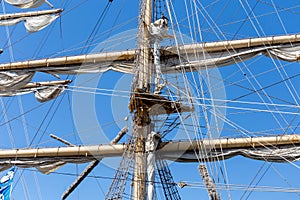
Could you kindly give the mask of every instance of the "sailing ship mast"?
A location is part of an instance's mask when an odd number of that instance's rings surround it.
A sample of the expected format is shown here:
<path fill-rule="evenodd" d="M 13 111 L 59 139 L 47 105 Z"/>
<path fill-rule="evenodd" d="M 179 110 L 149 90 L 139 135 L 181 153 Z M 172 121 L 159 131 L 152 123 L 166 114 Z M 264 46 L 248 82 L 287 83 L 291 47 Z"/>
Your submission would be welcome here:
<path fill-rule="evenodd" d="M 146 199 L 146 171 L 147 165 L 146 160 L 145 149 L 146 139 L 151 132 L 151 121 L 148 108 L 143 105 L 139 105 L 139 103 L 135 103 L 136 101 L 135 96 L 132 94 L 131 99 L 135 105 L 133 105 L 135 110 L 134 117 L 133 127 L 135 138 L 134 142 L 135 148 L 134 155 L 135 153 L 135 160 L 133 184 L 134 189 L 133 198 L 136 200 L 141 200 Z M 139 25 L 140 34 L 138 39 L 139 55 L 137 55 L 137 75 L 136 73 L 137 83 L 133 85 L 132 91 L 137 92 L 136 88 L 143 90 L 147 93 L 150 93 L 150 82 L 152 75 L 151 65 L 150 58 L 150 35 L 149 31 L 150 25 L 152 21 L 152 0 L 144 0 L 141 4 L 139 16 L 140 16 Z"/>
<path fill-rule="evenodd" d="M 222 154 L 212 155 L 225 159 L 237 155 L 244 155 L 240 152 L 229 152 L 236 149 L 266 148 L 271 152 L 277 147 L 287 147 L 291 144 L 296 146 L 300 145 L 300 135 L 288 135 L 272 137 L 205 140 L 196 140 L 192 143 L 176 141 L 168 142 L 158 142 L 158 138 L 150 137 L 154 133 L 153 124 L 149 110 L 152 104 L 163 102 L 168 114 L 176 111 L 185 112 L 190 110 L 179 103 L 168 100 L 161 96 L 153 93 L 151 86 L 154 73 L 154 69 L 152 56 L 153 52 L 151 37 L 149 30 L 152 22 L 152 0 L 145 0 L 141 2 L 138 41 L 138 50 L 132 50 L 55 58 L 0 64 L 0 71 L 18 71 L 27 70 L 31 72 L 63 73 L 67 74 L 104 72 L 111 69 L 117 71 L 127 73 L 133 73 L 135 77 L 132 86 L 132 92 L 129 105 L 130 110 L 133 114 L 134 160 L 133 199 L 140 200 L 153 197 L 154 188 L 150 185 L 152 176 L 147 177 L 149 165 L 153 165 L 153 154 L 158 153 L 161 159 L 173 160 L 181 162 L 197 162 L 197 156 L 193 155 L 205 149 L 215 149 L 224 151 L 228 150 L 228 157 Z M 254 55 L 263 53 L 270 57 L 268 50 L 277 50 L 274 54 L 277 58 L 289 61 L 299 61 L 299 55 L 286 51 L 286 47 L 300 44 L 300 34 L 290 35 L 217 42 L 203 43 L 162 48 L 160 51 L 162 63 L 167 56 L 176 58 L 182 54 L 191 55 L 205 51 L 211 53 L 218 54 L 218 59 L 213 60 L 215 67 L 226 66 L 228 58 L 220 59 L 219 55 L 229 51 L 241 53 L 236 56 L 240 56 L 242 51 L 249 48 Z M 49 159 L 49 163 L 54 161 L 50 157 L 60 158 L 64 163 L 73 162 L 92 162 L 93 167 L 100 162 L 95 162 L 95 158 L 116 157 L 121 157 L 129 144 L 119 144 L 112 142 L 112 144 L 92 146 L 73 146 L 57 148 L 49 148 L 4 150 L 0 150 L 0 160 L 17 161 L 17 158 L 24 163 L 29 160 Z M 162 73 L 173 73 L 182 67 L 188 71 L 193 71 L 210 64 L 202 59 L 193 61 L 163 68 Z M 25 83 L 20 89 L 34 88 L 43 86 L 66 85 L 72 81 L 67 80 L 63 81 L 32 83 Z M 261 159 L 265 159 L 285 161 L 293 161 L 299 158 L 299 155 L 288 156 L 287 154 L 267 157 L 268 153 L 262 153 Z M 75 67 L 82 64 L 93 64 L 92 68 Z M 20 18 L 39 14 L 38 13 L 20 14 Z M 2 19 L 12 19 L 16 15 L 4 15 Z M 147 143 L 154 143 L 152 150 L 147 150 Z M 40 162 L 35 164 L 23 164 L 23 166 L 38 166 Z M 61 8 L 52 12 L 46 14 L 51 14 L 61 12 Z M 87 170 L 81 181 L 91 170 Z M 44 170 L 48 173 L 52 170 Z M 125 65 L 118 65 L 124 63 L 129 65 Z M 207 160 L 210 160 L 208 155 Z"/>

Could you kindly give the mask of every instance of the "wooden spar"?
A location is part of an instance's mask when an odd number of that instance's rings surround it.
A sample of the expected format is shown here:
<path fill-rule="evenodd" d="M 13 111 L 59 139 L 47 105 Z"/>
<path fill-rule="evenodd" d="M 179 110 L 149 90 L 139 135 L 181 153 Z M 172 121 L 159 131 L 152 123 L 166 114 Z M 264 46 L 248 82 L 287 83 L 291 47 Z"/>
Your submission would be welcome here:
<path fill-rule="evenodd" d="M 58 81 L 53 81 L 39 82 L 35 82 L 29 83 L 23 86 L 21 89 L 26 89 L 38 87 L 43 86 L 49 86 L 64 85 L 68 84 L 72 82 L 71 80 L 60 80 Z"/>
<path fill-rule="evenodd" d="M 67 145 L 68 146 L 72 146 L 72 147 L 76 146 L 67 141 L 53 134 L 50 134 L 50 137 L 62 143 Z"/>
<path fill-rule="evenodd" d="M 244 148 L 258 147 L 273 146 L 278 146 L 300 144 L 300 134 L 294 134 L 292 135 L 284 135 L 265 137 L 260 137 L 238 138 L 230 138 L 216 139 L 212 139 L 210 140 L 206 139 L 199 141 L 196 140 L 191 142 L 171 142 L 167 144 L 169 145 L 164 146 L 162 151 L 165 152 L 169 151 L 169 150 L 174 152 L 177 147 L 177 151 L 182 151 L 183 149 L 188 150 L 194 150 L 195 148 L 198 150 L 202 148 L 207 149 L 213 148 L 216 149 L 221 149 Z"/>
<path fill-rule="evenodd" d="M 175 153 L 183 153 L 187 151 L 196 151 L 206 149 L 223 149 L 223 150 L 236 148 L 265 147 L 279 147 L 283 146 L 290 145 L 300 146 L 300 134 L 295 134 L 293 135 L 272 136 L 268 137 L 244 138 L 235 138 L 213 139 L 210 140 L 206 139 L 200 141 L 196 140 L 191 142 L 189 141 L 179 141 L 163 142 L 159 144 L 158 151 L 161 154 L 162 158 L 164 154 Z M 117 157 L 122 156 L 127 144 L 110 144 L 106 145 L 81 146 L 69 147 L 40 148 L 22 149 L 18 149 L 0 150 L 0 160 L 11 159 L 16 159 L 14 158 L 23 159 L 35 159 L 49 157 L 64 158 L 71 157 L 80 159 L 86 157 L 94 157 L 98 158 L 107 157 Z"/>
<path fill-rule="evenodd" d="M 127 126 L 126 126 L 120 130 L 116 136 L 110 143 L 111 144 L 117 144 L 121 139 L 128 131 L 129 130 Z"/>
<path fill-rule="evenodd" d="M 71 65 L 92 64 L 96 64 L 107 63 L 117 61 L 129 61 L 133 62 L 136 55 L 136 50 L 124 50 L 124 51 L 90 54 L 85 55 L 69 56 L 54 58 L 41 59 L 37 60 L 32 60 L 17 62 L 10 63 L 0 64 L 0 71 L 16 70 L 29 69 L 36 69 L 36 72 L 40 70 L 37 68 L 54 67 L 65 67 Z M 162 48 L 161 57 L 168 56 L 176 56 L 177 48 L 179 48 L 180 53 L 187 54 L 185 53 L 190 53 L 194 54 L 195 51 L 218 52 L 229 50 L 234 50 L 238 51 L 240 49 L 262 46 L 278 45 L 300 43 L 300 34 L 293 34 L 295 35 L 271 36 L 273 37 L 254 38 L 228 41 L 212 42 L 193 44 L 184 45 L 177 47 L 168 47 Z"/>
<path fill-rule="evenodd" d="M 99 163 L 100 161 L 98 160 L 94 160 L 96 161 L 92 161 L 85 169 L 77 178 L 73 183 L 63 194 L 61 198 L 63 200 L 65 200 L 76 188 L 89 174 Z"/>
<path fill-rule="evenodd" d="M 44 15 L 55 14 L 61 13 L 64 10 L 62 9 L 55 9 L 53 10 L 48 10 L 38 11 L 26 12 L 18 13 L 8 14 L 0 15 L 0 20 L 6 20 L 19 18 L 26 17 L 31 17 Z"/>
<path fill-rule="evenodd" d="M 79 159 L 83 157 L 117 157 L 121 156 L 123 152 L 126 147 L 126 144 L 117 144 L 115 145 L 100 145 L 86 146 L 64 147 L 42 148 L 21 149 L 1 150 L 0 151 L 0 159 L 19 158 L 29 158 L 36 159 L 34 158 L 53 157 L 57 157 L 55 158 L 64 157 L 78 157 Z"/>
<path fill-rule="evenodd" d="M 163 155 L 171 154 L 176 153 L 179 155 L 189 154 L 188 152 L 192 153 L 202 151 L 205 149 L 208 150 L 227 150 L 240 148 L 241 149 L 256 148 L 263 147 L 265 148 L 270 147 L 271 150 L 273 146 L 274 147 L 278 147 L 283 146 L 293 145 L 300 146 L 300 134 L 293 135 L 288 135 L 264 137 L 235 138 L 212 139 L 210 140 L 206 139 L 202 140 L 195 140 L 191 142 L 174 142 L 172 141 L 168 143 L 161 143 L 158 148 L 159 148 L 159 153 Z M 179 162 L 194 162 L 191 160 L 182 160 Z"/>
<path fill-rule="evenodd" d="M 122 61 L 133 60 L 135 56 L 135 50 L 124 50 L 126 51 L 112 52 L 107 53 L 89 54 L 73 56 L 69 56 L 54 58 L 41 59 L 37 60 L 32 60 L 17 62 L 10 63 L 4 64 L 0 64 L 0 71 L 14 70 L 31 69 L 39 68 L 52 67 L 65 67 L 70 65 L 93 64 L 101 63 L 106 62 Z"/>
<path fill-rule="evenodd" d="M 300 41 L 300 34 L 293 34 L 291 35 L 273 36 L 257 38 L 252 38 L 235 40 L 223 41 L 215 42 L 211 42 L 192 44 L 183 45 L 176 47 L 168 47 L 164 48 L 165 51 L 169 52 L 177 52 L 178 50 L 183 53 L 195 53 L 195 49 L 197 51 L 214 52 L 230 50 L 235 50 L 254 47 L 263 46 L 279 45 L 288 44 L 299 43 Z"/>

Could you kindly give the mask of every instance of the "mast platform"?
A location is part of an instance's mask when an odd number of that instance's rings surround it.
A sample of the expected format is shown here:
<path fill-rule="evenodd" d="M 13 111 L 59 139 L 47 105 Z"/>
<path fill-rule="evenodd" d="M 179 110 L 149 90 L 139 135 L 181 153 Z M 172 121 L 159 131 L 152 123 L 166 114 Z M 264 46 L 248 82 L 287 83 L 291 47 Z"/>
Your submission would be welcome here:
<path fill-rule="evenodd" d="M 132 96 L 130 100 L 129 107 L 130 112 L 134 112 L 139 107 L 147 108 L 150 114 L 150 115 L 171 114 L 176 113 L 189 112 L 193 111 L 193 107 L 186 106 L 181 103 L 177 101 L 173 101 L 160 95 L 152 93 L 148 93 L 143 90 L 144 89 L 136 88 L 134 95 Z"/>

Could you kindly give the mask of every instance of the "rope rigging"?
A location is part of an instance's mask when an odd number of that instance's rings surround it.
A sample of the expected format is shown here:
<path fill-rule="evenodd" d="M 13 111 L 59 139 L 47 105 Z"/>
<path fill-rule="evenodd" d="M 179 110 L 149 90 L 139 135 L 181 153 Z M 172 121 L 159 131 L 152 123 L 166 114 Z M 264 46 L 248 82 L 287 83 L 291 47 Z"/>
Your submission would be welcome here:
<path fill-rule="evenodd" d="M 211 84 L 210 80 L 221 78 L 212 76 L 207 72 L 212 69 L 204 65 L 201 71 L 188 71 L 188 67 L 181 67 L 190 60 L 178 54 L 178 74 L 163 74 L 160 51 L 161 45 L 175 43 L 176 47 L 180 46 L 184 37 L 176 32 L 185 32 L 181 23 L 184 16 L 189 21 L 188 34 L 193 38 L 192 43 L 214 39 L 203 33 L 208 30 L 221 40 L 231 37 L 239 37 L 242 30 L 253 28 L 258 36 L 266 35 L 267 31 L 261 28 L 265 16 L 275 16 L 278 25 L 284 32 L 289 30 L 288 25 L 284 24 L 285 16 L 279 14 L 285 10 L 290 14 L 297 14 L 295 5 L 284 7 L 275 5 L 273 1 L 267 5 L 275 10 L 272 14 L 265 15 L 256 12 L 260 9 L 261 3 L 265 4 L 266 2 L 259 0 L 253 3 L 238 1 L 238 8 L 230 23 L 226 22 L 225 12 L 233 3 L 229 1 L 222 5 L 218 0 L 209 2 L 191 1 L 179 2 L 182 7 L 180 15 L 173 6 L 178 2 L 155 0 L 152 25 L 148 27 L 151 31 L 151 38 L 154 44 L 153 52 L 155 57 L 150 56 L 150 64 L 154 63 L 152 76 L 150 82 L 150 95 L 144 94 L 148 89 L 148 85 L 135 91 L 125 90 L 114 91 L 103 86 L 88 87 L 71 85 L 67 90 L 69 95 L 73 93 L 88 93 L 94 95 L 122 98 L 126 100 L 133 94 L 143 103 L 149 105 L 153 102 L 158 105 L 164 105 L 157 110 L 157 115 L 149 116 L 149 121 L 154 122 L 153 132 L 160 134 L 161 138 L 170 142 L 175 141 L 177 132 L 181 133 L 182 138 L 192 142 L 198 139 L 221 137 L 213 135 L 213 131 L 227 134 L 227 130 L 239 136 L 250 138 L 259 134 L 290 133 L 297 133 L 299 129 L 299 95 L 296 87 L 299 73 L 296 68 L 286 69 L 287 63 L 275 60 L 268 49 L 266 53 L 272 58 L 271 65 L 276 68 L 269 73 L 268 69 L 260 66 L 261 58 L 235 65 L 233 70 L 226 68 L 219 70 L 224 72 L 226 85 Z M 299 188 L 292 186 L 288 180 L 284 182 L 291 188 L 258 185 L 263 178 L 265 173 L 258 173 L 246 184 L 228 184 L 232 182 L 229 175 L 228 162 L 223 160 L 227 151 L 221 148 L 217 150 L 212 144 L 210 149 L 191 150 L 196 162 L 208 162 L 208 157 L 201 157 L 202 153 L 206 155 L 211 152 L 216 155 L 213 159 L 213 163 L 207 164 L 207 171 L 212 172 L 212 178 L 216 183 L 216 187 L 210 187 L 211 180 L 206 179 L 209 183 L 194 183 L 182 182 L 181 186 L 201 189 L 215 192 L 225 190 L 221 197 L 227 192 L 229 200 L 235 197 L 230 195 L 232 190 L 242 191 L 242 198 L 247 198 L 254 192 L 263 192 L 270 191 L 286 193 L 299 193 Z M 103 177 L 90 175 L 86 177 L 112 179 L 110 189 L 105 198 L 114 199 L 122 197 L 130 199 L 134 197 L 133 193 L 128 192 L 128 182 L 134 184 L 138 182 L 156 189 L 162 188 L 167 199 L 181 199 L 176 188 L 179 183 L 175 183 L 165 160 L 157 160 L 156 164 L 161 166 L 156 169 L 157 176 L 162 181 L 152 180 L 151 176 L 144 182 L 134 178 L 134 152 L 131 139 L 128 140 L 131 152 L 127 150 L 114 177 Z M 32 138 L 25 136 L 32 141 L 26 147 L 33 146 L 33 142 L 38 141 L 36 146 L 45 145 L 42 141 L 45 131 L 50 132 L 55 129 L 50 127 L 57 111 L 61 104 L 54 101 L 41 117 L 42 121 Z M 81 50 L 87 52 L 99 36 L 96 36 L 109 13 L 113 1 L 109 0 L 101 12 L 93 29 L 90 33 Z M 9 110 L 3 109 L 2 121 L 0 127 L 11 122 L 21 121 L 24 114 L 32 114 L 31 109 L 24 107 L 20 104 L 21 115 L 8 115 Z M 173 37 L 170 41 L 162 41 L 160 29 L 155 34 L 155 28 L 165 26 L 169 23 Z M 224 98 L 214 97 L 213 93 L 221 89 L 226 89 L 234 94 Z M 188 114 L 180 111 L 182 107 L 180 103 L 184 103 L 196 110 Z M 281 160 L 285 160 L 290 166 L 299 169 L 298 163 L 292 163 L 288 156 L 280 154 Z M 252 152 L 242 152 L 250 157 L 261 150 L 254 145 L 249 148 Z M 267 149 L 273 152 L 281 150 L 272 144 L 271 148 L 263 145 L 261 149 Z M 262 155 L 261 160 L 267 164 L 269 156 Z M 272 92 L 280 87 L 284 89 L 283 95 L 278 95 L 282 91 Z M 161 115 L 163 108 L 171 107 L 166 114 Z M 76 176 L 76 174 L 59 172 L 53 172 L 58 174 Z M 238 52 L 226 50 L 223 53 L 230 55 Z M 278 173 L 279 179 L 286 179 L 285 174 Z M 223 27 L 227 24 L 229 34 L 225 34 Z M 222 108 L 227 109 L 228 115 L 219 112 Z M 218 120 L 223 121 L 224 127 L 215 124 Z M 145 157 L 151 153 L 150 149 L 145 148 Z M 244 59 L 240 56 L 236 56 L 236 63 Z M 218 13 L 212 16 L 209 11 L 218 10 Z M 41 39 L 41 47 L 35 51 L 39 53 L 44 44 Z M 195 59 L 199 56 L 203 52 L 195 52 Z M 119 19 L 121 9 L 113 24 Z M 148 139 L 144 141 L 148 144 L 153 139 Z M 272 78 L 272 73 L 276 73 L 277 77 Z M 30 200 L 30 192 L 25 196 Z M 206 59 L 208 54 L 203 54 L 202 57 Z M 23 119 L 24 130 L 26 122 L 24 117 Z M 56 127 L 58 132 L 65 130 Z M 21 182 L 24 174 L 20 172 Z M 219 199 L 214 194 L 212 199 Z M 240 23 L 232 28 L 235 22 Z M 68 99 L 69 106 L 73 102 Z M 43 134 L 39 134 L 44 126 Z M 112 29 L 105 33 L 111 34 Z M 33 107 L 32 111 L 41 106 Z M 128 39 L 124 37 L 117 41 Z M 67 49 L 57 53 L 67 52 Z M 155 110 L 150 106 L 145 108 Z M 193 144 L 200 146 L 200 142 Z M 4 46 L 13 46 L 13 43 Z M 258 121 L 255 127 L 254 120 Z M 114 124 L 117 120 L 111 120 Z M 1 104 L 11 103 L 8 101 Z M 182 79 L 177 78 L 182 75 Z M 266 79 L 271 77 L 271 81 Z M 164 15 L 168 16 L 168 20 Z M 260 115 L 264 117 L 256 117 Z"/>
<path fill-rule="evenodd" d="M 85 43 L 84 47 L 87 48 L 84 50 L 83 48 L 82 53 L 86 52 L 84 53 L 87 53 L 88 52 L 90 47 L 93 42 L 95 37 L 99 30 L 108 12 L 113 1 L 114 0 L 108 0 L 108 2 L 105 7 L 101 14 L 100 14 L 98 19 L 93 29 L 88 37 L 88 38 Z"/>

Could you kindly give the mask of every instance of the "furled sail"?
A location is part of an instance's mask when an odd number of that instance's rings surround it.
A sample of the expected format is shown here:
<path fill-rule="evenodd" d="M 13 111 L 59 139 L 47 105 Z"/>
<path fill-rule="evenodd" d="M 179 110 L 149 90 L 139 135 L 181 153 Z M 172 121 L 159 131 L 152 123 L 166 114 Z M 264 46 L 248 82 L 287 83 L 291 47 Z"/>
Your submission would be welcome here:
<path fill-rule="evenodd" d="M 39 11 L 31 12 L 14 14 L 0 15 L 0 26 L 8 26 L 15 25 L 20 22 L 24 21 L 24 24 L 28 32 L 36 32 L 41 30 L 49 25 L 56 19 L 59 17 L 59 13 L 62 12 L 62 9 L 58 9 L 54 10 Z"/>
<path fill-rule="evenodd" d="M 46 27 L 50 24 L 56 19 L 60 16 L 56 15 L 43 15 L 45 16 L 33 17 L 27 18 L 24 20 L 24 24 L 28 32 L 36 32 L 41 30 Z"/>
<path fill-rule="evenodd" d="M 180 155 L 175 153 L 171 154 L 165 154 L 165 158 L 170 160 L 174 160 L 180 162 L 198 162 L 199 159 L 207 161 L 212 161 L 229 159 L 236 156 L 241 156 L 252 159 L 256 160 L 260 160 L 270 162 L 294 162 L 300 160 L 300 146 L 287 146 L 280 148 L 269 147 L 251 148 L 244 148 L 220 149 L 204 152 L 197 154 L 194 152 L 185 153 Z"/>
<path fill-rule="evenodd" d="M 12 5 L 23 9 L 30 8 L 35 8 L 40 6 L 44 3 L 48 4 L 51 7 L 53 7 L 51 3 L 49 1 L 45 0 L 6 0 L 4 1 Z"/>
<path fill-rule="evenodd" d="M 40 102 L 45 102 L 53 99 L 57 97 L 64 91 L 67 86 L 66 83 L 65 85 L 61 85 L 48 87 L 40 88 L 35 90 L 34 93 L 36 99 Z"/>
<path fill-rule="evenodd" d="M 237 63 L 246 61 L 256 56 L 260 55 L 264 55 L 273 58 L 286 61 L 291 62 L 299 61 L 300 57 L 300 43 L 296 43 L 292 45 L 269 45 L 271 46 L 266 45 L 255 47 L 250 48 L 234 49 L 232 50 L 228 49 L 224 51 L 209 52 L 203 51 L 201 53 L 201 47 L 195 46 L 197 53 L 185 53 L 184 51 L 194 47 L 187 47 L 182 49 L 181 54 L 181 59 L 172 57 L 166 58 L 168 59 L 163 59 L 164 64 L 164 68 L 161 70 L 165 73 L 173 73 L 179 70 L 192 71 L 201 70 L 201 68 L 212 68 L 231 65 Z M 171 58 L 173 61 L 171 65 L 169 65 Z M 182 58 L 185 58 L 184 62 Z"/>
<path fill-rule="evenodd" d="M 42 16 L 34 17 L 29 17 L 23 18 L 0 21 L 0 26 L 9 26 L 14 25 L 22 21 L 23 21 L 27 31 L 30 32 L 36 32 L 41 30 L 49 25 L 56 19 L 60 16 L 57 15 L 46 15 Z"/>
<path fill-rule="evenodd" d="M 161 53 L 162 69 L 162 73 L 177 73 L 183 70 L 188 71 L 197 71 L 204 67 L 220 67 L 247 60 L 261 54 L 274 58 L 292 62 L 298 61 L 300 57 L 300 35 L 296 34 L 294 35 L 272 37 L 248 39 L 231 41 L 196 44 L 179 46 L 178 48 L 172 47 L 166 47 L 161 49 Z M 10 86 L 29 83 L 23 82 L 25 76 L 32 77 L 32 73 L 37 71 L 52 74 L 72 74 L 95 73 L 100 73 L 112 70 L 124 73 L 133 73 L 135 65 L 134 60 L 136 54 L 136 50 L 125 50 L 116 52 L 91 54 L 75 56 L 70 56 L 37 60 L 32 60 L 12 63 L 0 64 L 0 71 L 2 71 L 2 77 L 0 83 L 3 82 L 5 93 L 4 95 L 14 95 L 23 94 L 34 91 L 30 90 L 20 91 L 20 88 Z M 38 98 L 44 95 L 45 90 L 40 90 L 35 94 L 39 101 L 45 101 Z M 60 93 L 54 89 L 49 96 Z M 17 76 L 17 72 L 23 74 L 19 79 Z"/>
<path fill-rule="evenodd" d="M 204 67 L 212 68 L 229 65 L 240 62 L 245 61 L 258 55 L 264 55 L 273 58 L 279 59 L 290 62 L 297 62 L 300 58 L 300 34 L 279 36 L 261 38 L 254 38 L 239 40 L 193 44 L 176 47 L 162 47 L 161 51 L 162 73 L 177 73 L 182 70 L 191 71 L 197 71 Z M 13 70 L 25 68 L 30 71 L 38 71 L 47 73 L 60 74 L 95 73 L 104 72 L 112 70 L 124 73 L 133 73 L 135 65 L 134 60 L 136 54 L 136 50 L 126 50 L 122 51 L 106 53 L 101 53 L 53 58 L 12 63 L 0 64 L 0 71 Z"/>
<path fill-rule="evenodd" d="M 296 135 L 285 135 L 264 137 L 246 138 L 205 139 L 203 140 L 196 140 L 191 143 L 190 141 L 177 141 L 163 142 L 159 143 L 158 151 L 157 152 L 161 158 L 181 162 L 198 162 L 200 157 L 201 160 L 210 161 L 227 159 L 236 156 L 242 156 L 253 159 L 274 162 L 292 162 L 300 160 L 300 135 L 294 134 Z M 107 157 L 118 157 L 122 156 L 126 148 L 126 144 L 114 144 L 87 146 L 75 146 L 67 147 L 45 148 L 13 149 L 6 150 L 2 149 L 0 152 L 0 171 L 7 169 L 12 166 L 16 166 L 25 168 L 34 167 L 44 173 L 48 173 L 67 163 L 80 163 L 91 162 L 97 158 L 100 159 Z"/>
<path fill-rule="evenodd" d="M 83 158 L 79 159 L 73 158 L 64 158 L 60 159 L 46 158 L 43 158 L 39 159 L 35 159 L 37 160 L 31 159 L 14 159 L 12 160 L 0 161 L 0 171 L 3 171 L 8 169 L 13 166 L 16 166 L 20 168 L 31 168 L 33 167 L 39 170 L 41 173 L 48 174 L 56 170 L 64 165 L 68 163 L 78 164 L 83 163 L 90 162 L 94 160 L 94 158 Z"/>
<path fill-rule="evenodd" d="M 62 57 L 28 61 L 11 63 L 4 64 L 0 64 L 0 71 L 3 71 L 15 69 L 21 70 L 25 68 L 30 71 L 38 71 L 53 74 L 58 74 L 97 73 L 102 73 L 107 71 L 112 70 L 124 73 L 133 73 L 134 64 L 133 62 L 135 57 L 136 51 L 134 50 L 125 50 L 125 51 L 106 53 L 89 54 L 85 55 L 71 56 Z"/>
<path fill-rule="evenodd" d="M 165 144 L 160 144 L 159 152 L 163 158 L 180 162 L 198 162 L 199 160 L 211 161 L 227 159 L 237 156 L 243 156 L 247 158 L 272 162 L 292 162 L 300 160 L 299 145 L 300 140 L 300 135 L 296 134 L 292 135 L 274 136 L 263 137 L 239 138 L 206 139 L 201 141 L 186 142 L 182 141 L 176 142 L 173 141 Z"/>
<path fill-rule="evenodd" d="M 19 71 L 18 72 L 14 71 L 3 71 L 5 72 L 0 72 L 0 91 L 3 92 L 12 92 L 21 88 L 31 81 L 32 78 L 34 74 L 33 72 Z"/>
<path fill-rule="evenodd" d="M 291 62 L 295 62 L 299 60 L 300 47 L 300 43 L 291 47 L 286 47 L 289 45 L 282 45 L 258 47 L 247 49 L 232 50 L 216 52 L 194 54 L 194 53 L 187 54 L 184 52 L 190 49 L 182 49 L 181 56 L 188 59 L 181 63 L 178 54 L 163 50 L 161 57 L 162 63 L 162 73 L 166 74 L 173 73 L 177 73 L 182 70 L 189 71 L 195 71 L 200 70 L 205 67 L 211 68 L 225 66 L 250 59 L 258 55 L 266 55 L 266 56 Z M 111 70 L 124 73 L 133 73 L 135 67 L 134 62 L 135 50 L 127 50 L 113 53 L 102 53 L 86 55 L 62 57 L 58 58 L 53 58 L 31 61 L 4 64 L 0 64 L 0 70 L 7 69 L 16 69 L 25 66 L 30 71 L 35 71 L 58 74 L 73 74 L 96 73 L 102 73 Z"/>
<path fill-rule="evenodd" d="M 68 85 L 71 81 L 69 80 L 56 81 L 42 82 L 32 83 L 28 83 L 30 80 L 32 76 L 30 77 L 25 77 L 27 76 L 25 75 L 20 76 L 16 76 L 15 80 L 11 80 L 3 81 L 0 77 L 0 84 L 2 80 L 2 89 L 0 92 L 0 96 L 13 96 L 26 94 L 30 93 L 34 93 L 35 98 L 40 102 L 45 102 L 53 99 L 57 97 L 66 89 Z M 26 78 L 28 78 L 22 82 L 21 78 L 25 79 Z M 29 73 L 28 76 L 33 74 Z M 12 87 L 8 86 L 12 84 Z"/>
<path fill-rule="evenodd" d="M 29 83 L 36 72 L 25 70 L 17 70 L 15 71 L 4 71 L 0 72 L 0 96 L 12 96 L 25 94 L 33 92 L 36 98 L 39 102 L 43 102 L 48 101 L 60 95 L 71 81 L 57 81 L 37 83 Z M 36 11 L 20 13 L 0 15 L 0 25 L 13 25 L 22 21 L 24 21 L 27 31 L 32 32 L 38 31 L 46 27 L 58 17 L 60 12 L 62 12 L 62 9 L 57 9 L 53 10 Z"/>

